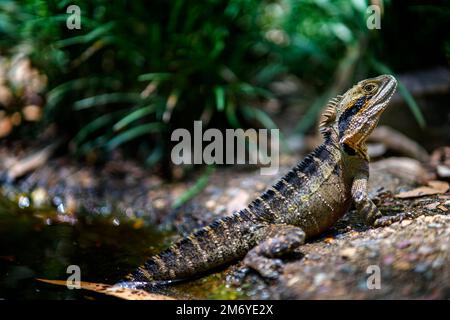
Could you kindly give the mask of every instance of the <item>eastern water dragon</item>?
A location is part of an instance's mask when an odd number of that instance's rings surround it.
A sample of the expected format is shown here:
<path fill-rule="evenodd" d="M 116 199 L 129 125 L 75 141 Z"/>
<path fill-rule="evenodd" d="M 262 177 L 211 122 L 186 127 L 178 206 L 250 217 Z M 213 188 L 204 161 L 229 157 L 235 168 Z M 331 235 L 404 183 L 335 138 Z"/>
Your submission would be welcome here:
<path fill-rule="evenodd" d="M 329 228 L 346 213 L 353 203 L 368 225 L 376 226 L 383 224 L 383 218 L 380 212 L 367 195 L 367 185 L 369 173 L 369 159 L 365 141 L 377 124 L 390 99 L 396 90 L 397 82 L 392 75 L 383 75 L 361 81 L 346 92 L 330 101 L 320 121 L 320 129 L 325 141 L 275 184 L 254 200 L 244 209 L 232 215 L 220 219 L 179 241 L 164 251 L 152 257 L 128 276 L 126 282 L 149 284 L 160 281 L 166 281 L 190 278 L 216 267 L 244 257 L 244 264 L 260 273 L 264 277 L 273 278 L 277 276 L 282 263 L 279 258 L 302 245 L 306 239 L 319 235 Z"/>

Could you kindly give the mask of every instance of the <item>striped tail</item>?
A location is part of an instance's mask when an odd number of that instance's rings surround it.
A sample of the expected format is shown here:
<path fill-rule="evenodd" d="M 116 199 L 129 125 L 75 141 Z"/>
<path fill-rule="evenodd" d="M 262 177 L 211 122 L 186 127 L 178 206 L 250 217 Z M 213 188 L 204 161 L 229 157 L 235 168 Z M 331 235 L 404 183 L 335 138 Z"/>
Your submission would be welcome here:
<path fill-rule="evenodd" d="M 216 221 L 172 245 L 171 247 L 152 257 L 132 273 L 126 277 L 127 281 L 140 282 L 148 283 L 149 282 L 186 279 L 244 256 L 252 246 L 256 245 L 255 232 L 257 228 L 255 223 L 250 218 L 249 211 L 243 210 L 231 216 L 216 220 Z"/>

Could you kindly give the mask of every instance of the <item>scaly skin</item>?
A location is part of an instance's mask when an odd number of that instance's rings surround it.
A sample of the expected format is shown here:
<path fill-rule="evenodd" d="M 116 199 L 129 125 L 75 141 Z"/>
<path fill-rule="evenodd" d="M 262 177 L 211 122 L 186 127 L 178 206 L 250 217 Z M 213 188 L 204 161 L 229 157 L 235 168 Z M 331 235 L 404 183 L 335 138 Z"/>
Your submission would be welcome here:
<path fill-rule="evenodd" d="M 174 244 L 168 249 L 153 257 L 128 276 L 127 280 L 136 283 L 148 283 L 189 278 L 226 263 L 243 258 L 246 265 L 260 273 L 264 277 L 273 278 L 277 276 L 282 262 L 278 258 L 302 245 L 306 239 L 320 234 L 329 228 L 346 213 L 352 202 L 369 225 L 380 225 L 384 222 L 379 211 L 367 195 L 368 158 L 365 140 L 376 126 L 380 116 L 396 89 L 396 81 L 391 75 L 383 75 L 378 77 L 361 81 L 344 94 L 331 100 L 322 116 L 320 129 L 325 138 L 323 144 L 317 148 L 279 181 L 251 203 L 248 207 L 231 216 L 220 219 Z"/>

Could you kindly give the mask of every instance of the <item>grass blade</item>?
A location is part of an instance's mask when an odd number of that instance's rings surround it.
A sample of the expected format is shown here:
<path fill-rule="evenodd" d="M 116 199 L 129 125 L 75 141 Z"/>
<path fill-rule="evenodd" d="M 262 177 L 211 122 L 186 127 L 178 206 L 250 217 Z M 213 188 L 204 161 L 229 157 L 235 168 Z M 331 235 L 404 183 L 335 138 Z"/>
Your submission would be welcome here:
<path fill-rule="evenodd" d="M 104 105 L 114 103 L 137 103 L 142 99 L 138 93 L 106 93 L 108 94 L 103 94 L 90 97 L 80 100 L 74 103 L 74 110 L 81 110 L 89 108 L 100 105 Z"/>
<path fill-rule="evenodd" d="M 150 106 L 143 107 L 136 110 L 130 113 L 123 118 L 115 124 L 114 123 L 113 129 L 114 131 L 118 131 L 124 128 L 131 123 L 145 116 L 154 112 L 154 105 L 150 105 Z"/>
<path fill-rule="evenodd" d="M 116 136 L 109 141 L 106 146 L 108 150 L 112 150 L 123 144 L 143 135 L 160 131 L 164 126 L 160 123 L 151 123 L 149 124 L 145 124 L 134 127 Z"/>

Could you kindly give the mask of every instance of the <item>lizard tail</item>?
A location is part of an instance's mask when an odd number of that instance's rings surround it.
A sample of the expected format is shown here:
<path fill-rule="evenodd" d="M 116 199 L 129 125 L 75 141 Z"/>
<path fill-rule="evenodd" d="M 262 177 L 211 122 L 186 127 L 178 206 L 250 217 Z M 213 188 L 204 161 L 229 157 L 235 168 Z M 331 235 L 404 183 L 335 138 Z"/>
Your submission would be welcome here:
<path fill-rule="evenodd" d="M 250 228 L 254 228 L 255 224 L 248 216 L 246 210 L 244 210 L 231 216 L 219 219 L 207 226 L 177 242 L 167 249 L 152 257 L 126 277 L 126 281 L 141 282 L 149 283 L 157 281 L 179 280 L 188 278 L 239 258 L 243 257 L 250 248 L 256 244 L 252 236 L 253 232 L 248 232 Z"/>

